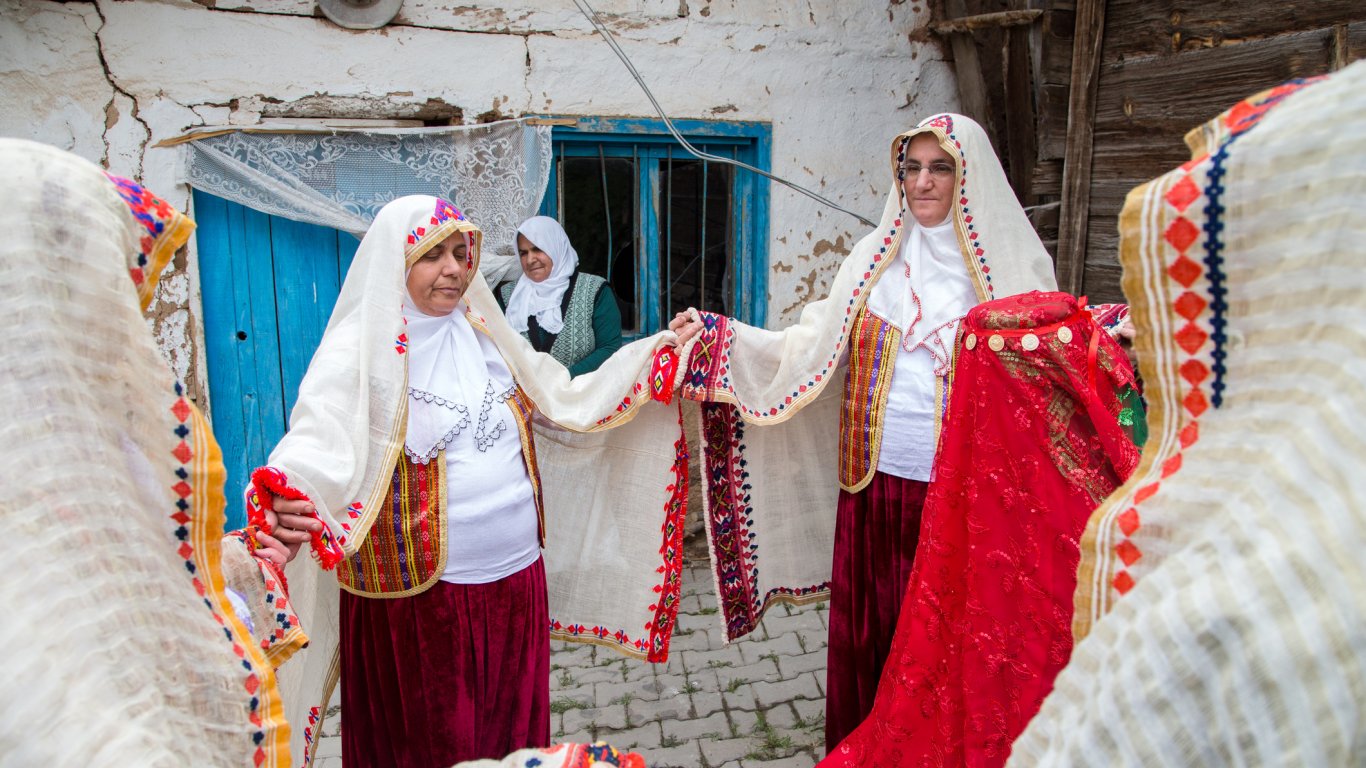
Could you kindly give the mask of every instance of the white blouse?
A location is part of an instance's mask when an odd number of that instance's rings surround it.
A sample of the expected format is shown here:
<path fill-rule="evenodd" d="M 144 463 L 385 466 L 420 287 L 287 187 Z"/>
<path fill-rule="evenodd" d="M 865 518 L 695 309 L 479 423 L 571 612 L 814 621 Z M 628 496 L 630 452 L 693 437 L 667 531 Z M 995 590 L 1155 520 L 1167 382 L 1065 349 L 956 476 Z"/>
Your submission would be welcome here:
<path fill-rule="evenodd" d="M 895 360 L 883 421 L 883 435 L 876 469 L 886 474 L 925 482 L 932 478 L 936 448 L 936 406 L 937 382 L 952 363 L 952 348 L 959 321 L 977 302 L 976 293 L 961 256 L 951 221 L 936 227 L 913 227 L 902 242 L 898 261 L 889 266 L 873 288 L 867 309 L 902 330 L 903 339 Z"/>

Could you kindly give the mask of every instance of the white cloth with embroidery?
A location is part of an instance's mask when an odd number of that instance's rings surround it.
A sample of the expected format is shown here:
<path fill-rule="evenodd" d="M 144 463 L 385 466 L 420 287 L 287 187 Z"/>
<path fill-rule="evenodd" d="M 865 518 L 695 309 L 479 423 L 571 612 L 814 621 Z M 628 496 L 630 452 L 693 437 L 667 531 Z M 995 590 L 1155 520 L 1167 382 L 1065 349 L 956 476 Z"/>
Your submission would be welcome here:
<path fill-rule="evenodd" d="M 1366 763 L 1366 458 L 1359 422 L 1366 409 L 1366 333 L 1366 93 L 1366 63 L 1360 62 L 1296 92 L 1261 93 L 1216 119 L 1207 146 L 1192 132 L 1194 161 L 1131 192 L 1121 217 L 1121 256 L 1152 424 L 1141 467 L 1091 518 L 1082 551 L 1076 622 L 1081 638 L 1040 711 L 1014 745 L 1011 766 L 1154 765 L 1346 766 Z M 1269 105 L 1270 111 L 1247 131 L 1245 121 Z"/>
<path fill-rule="evenodd" d="M 512 376 L 494 344 L 484 343 L 465 317 L 467 306 L 462 300 L 449 316 L 427 316 L 417 309 L 405 291 L 404 311 L 409 352 L 408 411 L 404 447 L 405 453 L 414 461 L 425 464 L 462 435 L 485 450 L 496 436 L 516 427 L 510 418 L 490 418 L 484 405 L 503 404 L 514 387 Z"/>
<path fill-rule="evenodd" d="M 143 231 L 103 171 L 87 161 L 43 144 L 0 138 L 0 166 L 6 170 L 0 198 L 0 275 L 6 288 L 0 300 L 8 334 L 0 354 L 0 397 L 8 405 L 0 429 L 0 556 L 6 570 L 0 590 L 0 765 L 289 766 L 288 735 L 271 667 L 232 606 L 221 569 L 224 469 L 206 422 L 182 396 L 148 329 L 130 273 Z M 147 299 L 165 261 L 146 266 Z"/>

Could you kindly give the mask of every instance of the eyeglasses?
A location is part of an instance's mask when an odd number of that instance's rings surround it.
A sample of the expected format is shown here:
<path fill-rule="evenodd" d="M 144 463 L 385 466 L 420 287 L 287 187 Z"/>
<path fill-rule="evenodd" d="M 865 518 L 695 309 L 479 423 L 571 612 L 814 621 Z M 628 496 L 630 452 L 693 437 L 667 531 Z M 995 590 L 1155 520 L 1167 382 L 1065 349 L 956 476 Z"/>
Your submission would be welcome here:
<path fill-rule="evenodd" d="M 940 161 L 931 163 L 928 167 L 931 176 L 937 179 L 946 179 L 952 177 L 955 172 L 955 166 L 949 163 Z M 917 177 L 926 168 L 919 163 L 914 161 L 905 163 L 900 167 L 904 176 Z"/>

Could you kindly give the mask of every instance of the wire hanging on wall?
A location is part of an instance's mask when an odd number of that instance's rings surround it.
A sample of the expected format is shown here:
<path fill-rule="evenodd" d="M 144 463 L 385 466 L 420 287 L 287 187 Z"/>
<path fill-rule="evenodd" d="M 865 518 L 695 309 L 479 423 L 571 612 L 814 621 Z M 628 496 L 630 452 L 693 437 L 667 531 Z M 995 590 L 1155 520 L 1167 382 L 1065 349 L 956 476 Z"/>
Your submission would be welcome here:
<path fill-rule="evenodd" d="M 876 227 L 875 222 L 843 207 L 813 191 L 773 174 L 735 159 L 714 155 L 698 150 L 677 130 L 669 116 L 665 112 L 640 74 L 591 6 L 584 0 L 574 0 L 575 4 L 618 57 L 641 88 L 670 133 L 688 153 L 704 161 L 717 162 L 742 168 L 784 185 L 823 204 L 853 217 L 869 227 Z"/>

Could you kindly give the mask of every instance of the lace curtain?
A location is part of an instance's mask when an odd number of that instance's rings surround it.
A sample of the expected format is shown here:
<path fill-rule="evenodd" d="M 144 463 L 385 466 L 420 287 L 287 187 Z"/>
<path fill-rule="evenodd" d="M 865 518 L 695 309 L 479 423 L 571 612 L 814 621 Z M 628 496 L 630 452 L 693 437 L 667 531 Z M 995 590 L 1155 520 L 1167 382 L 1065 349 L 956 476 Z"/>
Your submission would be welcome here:
<path fill-rule="evenodd" d="M 492 285 L 516 275 L 515 232 L 518 223 L 537 212 L 549 179 L 551 156 L 551 128 L 515 120 L 475 126 L 306 133 L 234 132 L 191 140 L 188 155 L 188 182 L 197 189 L 265 213 L 351 232 L 358 236 L 365 232 L 378 209 L 394 198 L 409 194 L 432 194 L 452 201 L 485 232 L 481 270 Z"/>

